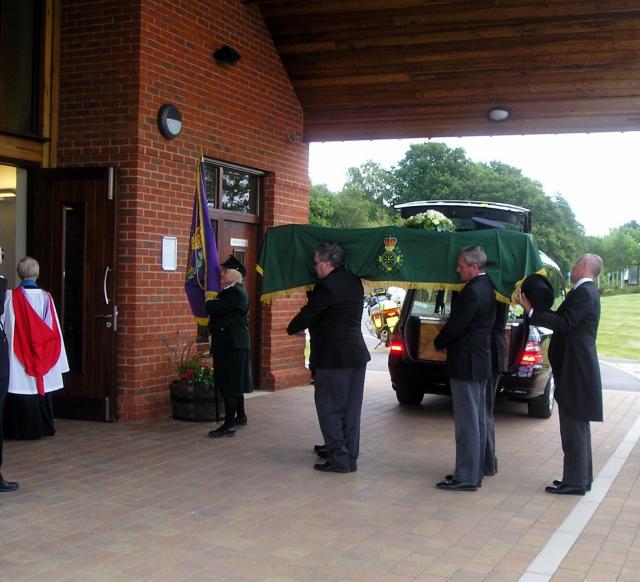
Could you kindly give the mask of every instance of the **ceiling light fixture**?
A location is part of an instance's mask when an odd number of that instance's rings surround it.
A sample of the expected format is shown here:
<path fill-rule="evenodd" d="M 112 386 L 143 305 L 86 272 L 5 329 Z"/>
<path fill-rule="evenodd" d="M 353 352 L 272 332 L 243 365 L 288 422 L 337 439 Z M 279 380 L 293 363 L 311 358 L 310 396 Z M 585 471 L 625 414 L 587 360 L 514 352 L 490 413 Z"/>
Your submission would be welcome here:
<path fill-rule="evenodd" d="M 508 107 L 500 106 L 496 106 L 491 108 L 488 112 L 488 116 L 490 120 L 497 122 L 506 121 L 511 115 L 511 111 Z"/>

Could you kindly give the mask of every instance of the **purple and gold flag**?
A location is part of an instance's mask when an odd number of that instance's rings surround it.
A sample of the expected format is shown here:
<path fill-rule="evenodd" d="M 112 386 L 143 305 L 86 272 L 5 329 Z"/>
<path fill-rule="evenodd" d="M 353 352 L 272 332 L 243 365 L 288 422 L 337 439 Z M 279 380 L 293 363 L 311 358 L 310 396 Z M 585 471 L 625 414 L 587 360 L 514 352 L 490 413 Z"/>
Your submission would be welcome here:
<path fill-rule="evenodd" d="M 185 279 L 185 291 L 194 316 L 200 325 L 207 325 L 208 317 L 205 307 L 206 299 L 214 299 L 220 289 L 220 282 L 219 261 L 213 229 L 209 219 L 206 192 L 205 166 L 201 160 L 198 170 L 190 237 L 188 258 Z"/>

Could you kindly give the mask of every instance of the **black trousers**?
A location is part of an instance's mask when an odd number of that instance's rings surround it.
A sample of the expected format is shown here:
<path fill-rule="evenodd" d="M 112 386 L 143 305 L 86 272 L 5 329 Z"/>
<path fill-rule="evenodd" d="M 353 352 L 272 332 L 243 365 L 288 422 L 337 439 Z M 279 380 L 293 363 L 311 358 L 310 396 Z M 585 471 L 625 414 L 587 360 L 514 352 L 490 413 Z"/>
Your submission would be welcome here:
<path fill-rule="evenodd" d="M 233 397 L 224 397 L 225 413 L 225 417 L 224 426 L 229 427 L 235 426 L 236 418 L 240 418 L 246 416 L 244 405 L 244 395 Z"/>
<path fill-rule="evenodd" d="M 355 469 L 359 454 L 360 424 L 366 368 L 366 364 L 357 367 L 342 369 L 316 369 L 314 377 L 314 398 L 320 426 L 328 452 L 328 460 L 333 466 L 349 469 Z"/>
<path fill-rule="evenodd" d="M 497 390 L 501 374 L 495 373 L 489 380 L 486 387 L 485 402 L 486 436 L 486 440 L 483 471 L 484 475 L 492 475 L 498 472 L 498 463 L 495 448 L 495 430 L 494 409 Z"/>
<path fill-rule="evenodd" d="M 455 429 L 456 451 L 456 456 L 454 478 L 460 482 L 475 485 L 482 481 L 484 463 L 486 440 L 485 394 L 488 381 L 463 381 L 450 379 Z"/>
<path fill-rule="evenodd" d="M 565 407 L 559 404 L 558 409 L 559 413 L 561 441 L 564 455 L 562 482 L 568 486 L 575 487 L 585 487 L 590 486 L 593 480 L 593 474 L 591 440 L 590 421 L 577 419 L 568 412 Z"/>
<path fill-rule="evenodd" d="M 4 417 L 4 405 L 6 400 L 9 383 L 9 359 L 8 342 L 4 331 L 0 331 L 0 468 L 2 467 L 3 455 L 3 447 L 4 427 L 3 423 Z"/>

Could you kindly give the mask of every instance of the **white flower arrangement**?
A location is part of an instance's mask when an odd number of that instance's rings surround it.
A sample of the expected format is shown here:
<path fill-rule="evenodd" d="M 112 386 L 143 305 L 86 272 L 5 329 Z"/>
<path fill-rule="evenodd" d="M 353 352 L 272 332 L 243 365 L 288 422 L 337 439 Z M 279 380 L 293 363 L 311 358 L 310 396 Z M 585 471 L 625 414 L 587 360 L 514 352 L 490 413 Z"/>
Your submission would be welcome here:
<path fill-rule="evenodd" d="M 441 212 L 432 209 L 412 216 L 406 219 L 405 226 L 413 228 L 421 228 L 427 230 L 431 230 L 439 232 L 450 231 L 455 231 L 455 224 Z"/>

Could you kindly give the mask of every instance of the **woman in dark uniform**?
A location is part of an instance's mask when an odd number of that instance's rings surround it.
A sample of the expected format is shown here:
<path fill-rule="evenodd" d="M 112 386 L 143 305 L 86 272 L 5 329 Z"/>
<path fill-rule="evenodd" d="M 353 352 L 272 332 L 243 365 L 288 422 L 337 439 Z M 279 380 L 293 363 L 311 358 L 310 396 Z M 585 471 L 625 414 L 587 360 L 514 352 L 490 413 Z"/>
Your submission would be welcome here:
<path fill-rule="evenodd" d="M 235 435 L 237 423 L 241 425 L 248 423 L 244 408 L 244 394 L 253 391 L 253 383 L 251 369 L 250 342 L 248 327 L 248 317 L 249 305 L 247 293 L 242 283 L 246 270 L 240 261 L 232 256 L 220 266 L 222 289 L 215 299 L 206 302 L 206 309 L 209 316 L 209 329 L 211 336 L 211 352 L 213 356 L 214 374 L 214 381 L 224 400 L 225 408 L 225 422 L 217 429 L 209 432 L 209 436 L 215 438 Z"/>

